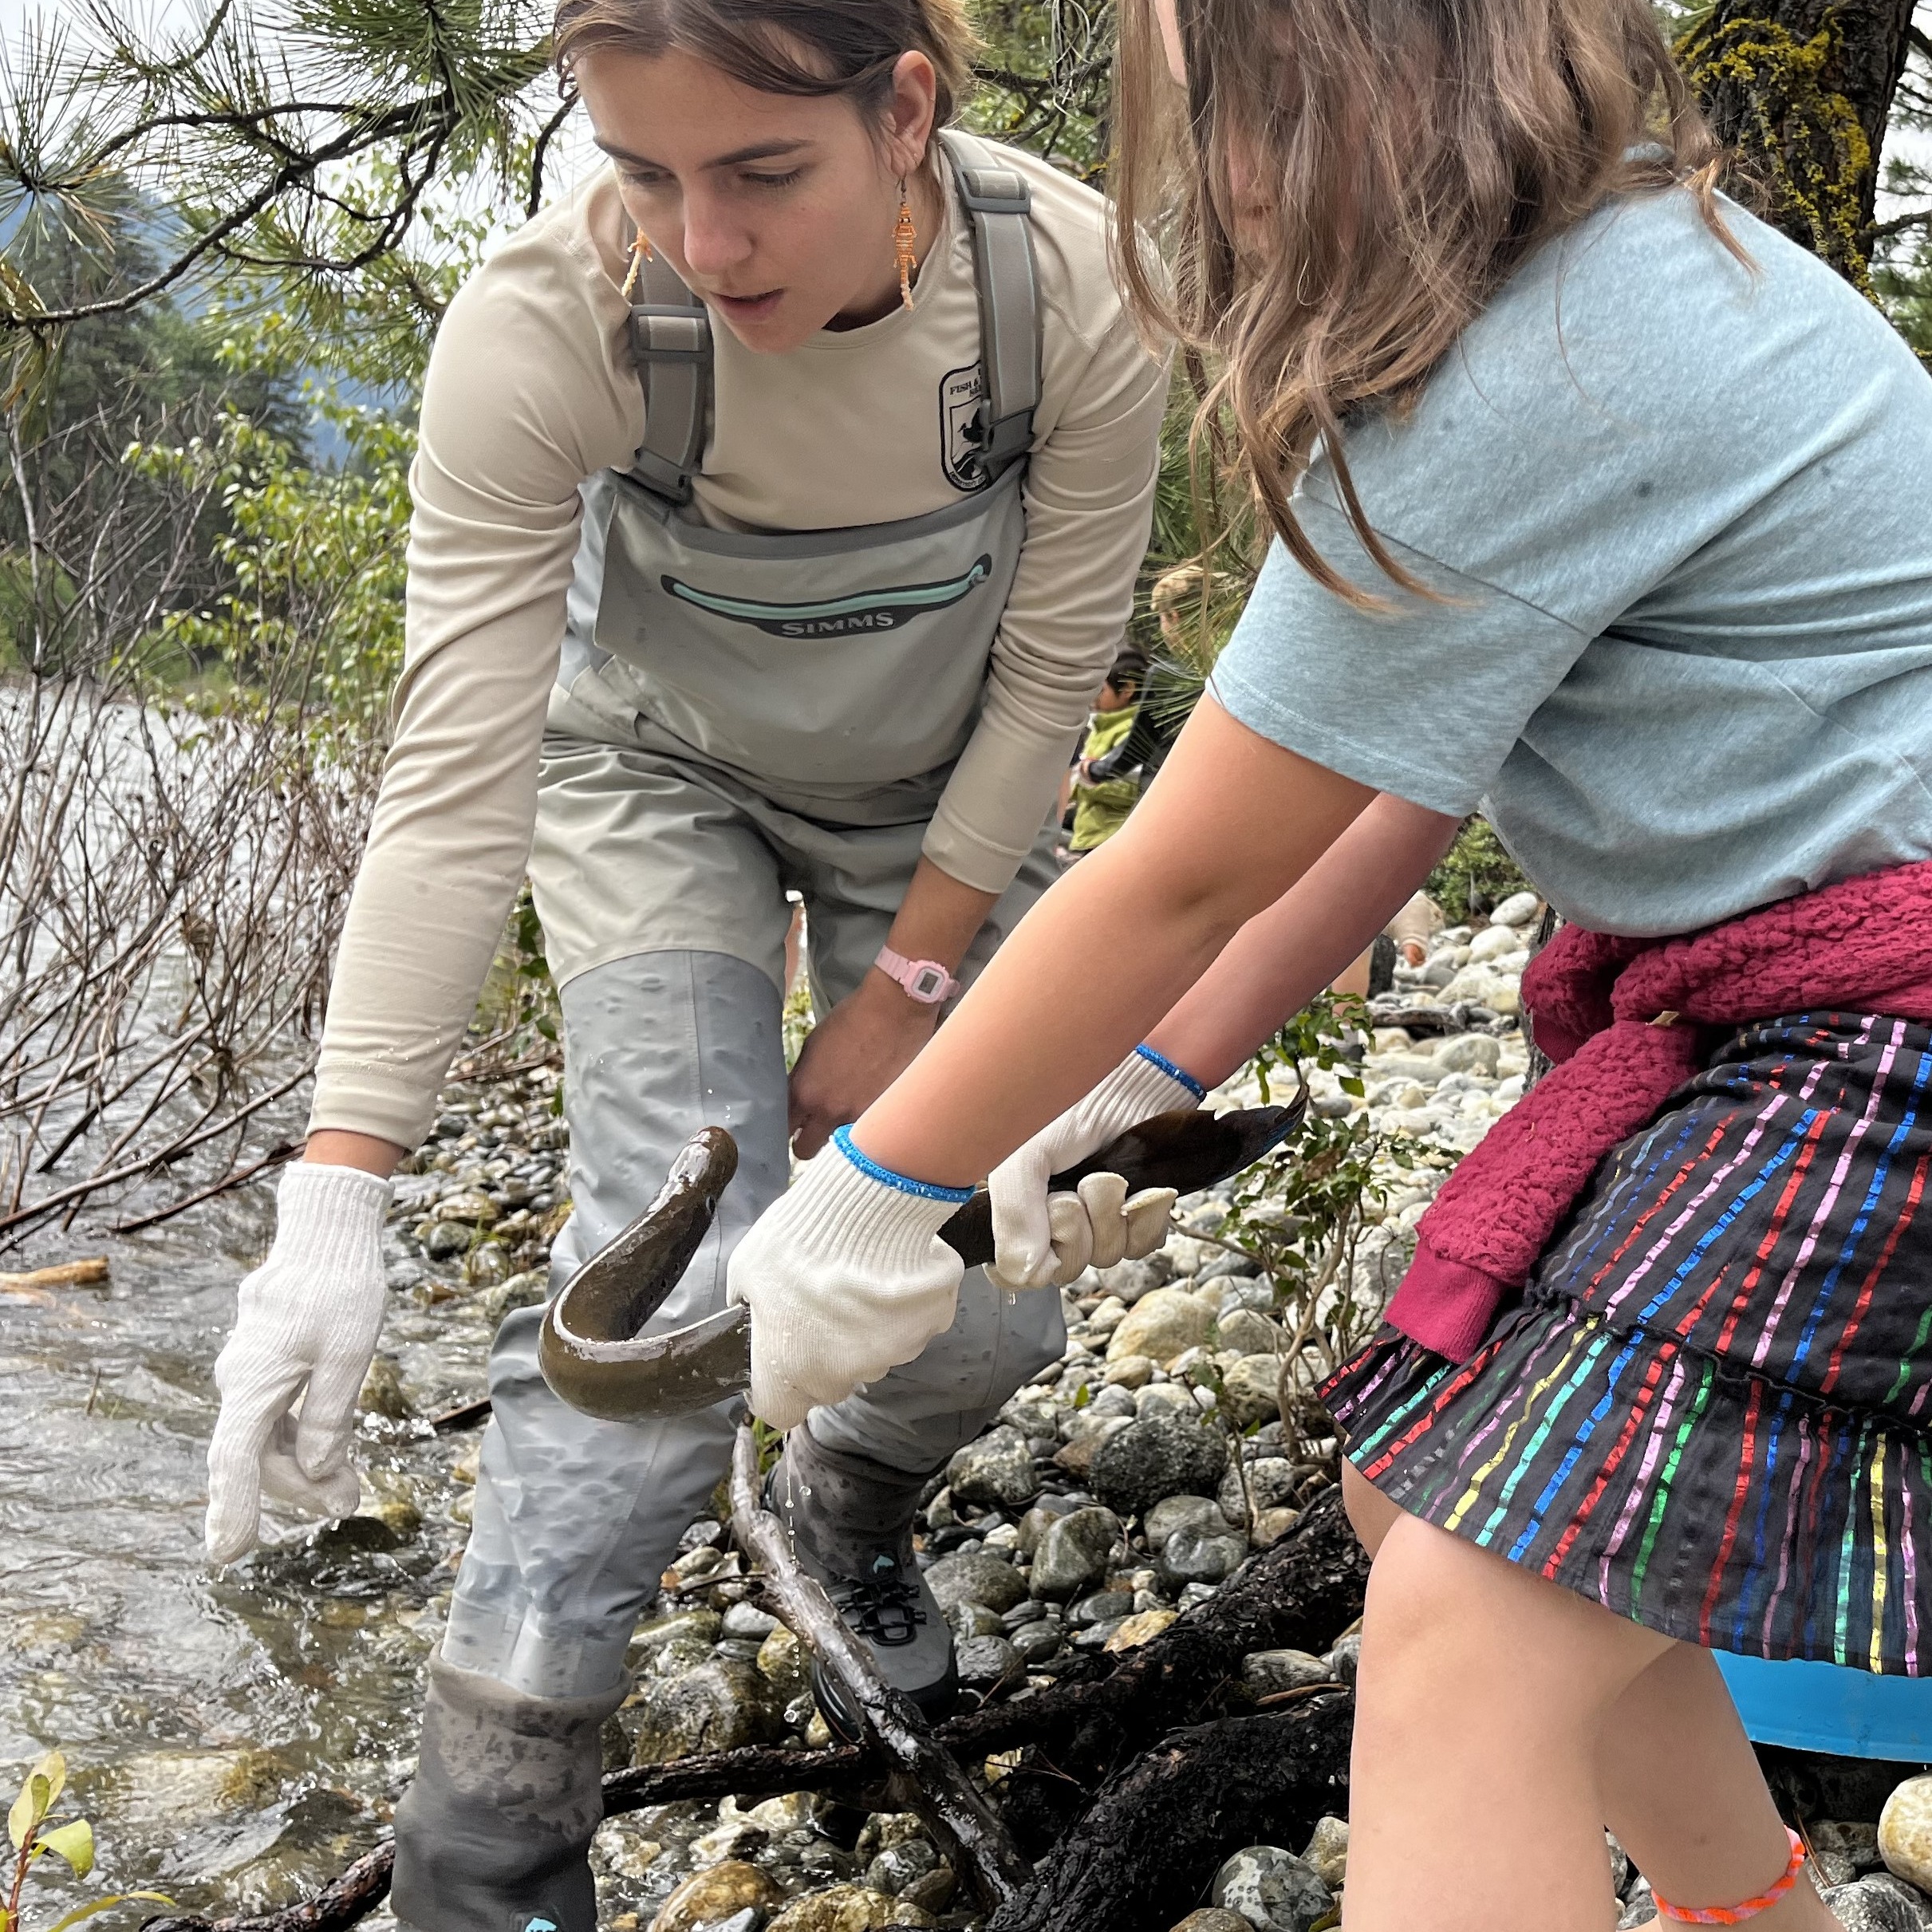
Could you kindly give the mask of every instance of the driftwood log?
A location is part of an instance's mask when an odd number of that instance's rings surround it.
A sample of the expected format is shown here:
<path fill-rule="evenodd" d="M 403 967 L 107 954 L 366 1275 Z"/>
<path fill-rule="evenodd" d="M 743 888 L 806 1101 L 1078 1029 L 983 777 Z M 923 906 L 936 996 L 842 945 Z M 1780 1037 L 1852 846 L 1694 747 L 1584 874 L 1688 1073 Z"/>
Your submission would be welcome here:
<path fill-rule="evenodd" d="M 996 1787 L 1007 1831 L 1036 1862 L 989 1921 L 989 1932 L 1041 1932 L 1077 1926 L 1084 1932 L 1163 1932 L 1194 1905 L 1216 1861 L 1243 1844 L 1304 1833 L 1321 1811 L 1344 1809 L 1351 1699 L 1338 1688 L 1279 1712 L 1229 1716 L 1243 1656 L 1280 1646 L 1321 1650 L 1361 1612 L 1368 1563 L 1331 1490 L 1272 1549 L 1251 1559 L 1214 1597 L 1134 1651 L 1078 1658 L 1051 1686 L 953 1717 L 928 1733 L 959 1764 L 971 1768 L 993 1753 L 1021 1753 Z M 875 1744 L 817 1749 L 748 1748 L 616 1772 L 603 1780 L 607 1816 L 680 1800 L 761 1797 L 795 1790 L 859 1792 L 893 1777 L 898 1768 Z M 218 1919 L 176 1916 L 147 1922 L 143 1932 L 344 1932 L 387 1895 L 392 1853 L 385 1844 L 357 1861 L 315 1898 L 272 1914 Z"/>

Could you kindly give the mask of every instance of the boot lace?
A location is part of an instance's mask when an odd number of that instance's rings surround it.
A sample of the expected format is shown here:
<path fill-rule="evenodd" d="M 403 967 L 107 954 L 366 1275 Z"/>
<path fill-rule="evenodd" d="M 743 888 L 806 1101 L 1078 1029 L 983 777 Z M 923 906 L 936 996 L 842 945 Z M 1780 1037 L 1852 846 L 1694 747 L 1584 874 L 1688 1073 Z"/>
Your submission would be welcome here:
<path fill-rule="evenodd" d="M 881 1648 L 899 1647 L 913 1642 L 928 1617 L 918 1603 L 917 1587 L 908 1580 L 896 1557 L 885 1552 L 874 1557 L 870 1572 L 858 1577 L 838 1579 L 828 1593 L 848 1625 L 868 1641 Z"/>

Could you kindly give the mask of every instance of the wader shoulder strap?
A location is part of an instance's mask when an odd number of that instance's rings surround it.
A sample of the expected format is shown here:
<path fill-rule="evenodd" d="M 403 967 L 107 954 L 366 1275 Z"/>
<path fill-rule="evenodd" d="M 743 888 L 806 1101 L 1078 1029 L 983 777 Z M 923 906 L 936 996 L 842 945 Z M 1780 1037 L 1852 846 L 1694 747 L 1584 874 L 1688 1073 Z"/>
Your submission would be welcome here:
<path fill-rule="evenodd" d="M 1007 164 L 997 148 L 959 130 L 947 129 L 940 136 L 972 222 L 980 323 L 983 392 L 980 410 L 980 450 L 988 478 L 995 478 L 1029 450 L 1040 392 L 1041 332 L 1037 267 L 1030 222 L 1031 190 L 1024 177 Z"/>
<path fill-rule="evenodd" d="M 990 481 L 1028 451 L 1040 390 L 1040 323 L 1037 270 L 1030 223 L 1031 194 L 1027 182 L 988 144 L 954 129 L 940 135 L 972 225 L 984 377 L 979 416 L 980 457 Z M 680 506 L 691 499 L 691 479 L 700 467 L 710 412 L 713 363 L 712 327 L 707 310 L 659 255 L 642 262 L 630 322 L 633 352 L 644 392 L 645 436 L 633 458 L 630 474 L 653 492 Z"/>
<path fill-rule="evenodd" d="M 708 311 L 661 258 L 654 254 L 642 262 L 637 287 L 642 299 L 631 305 L 631 346 L 644 392 L 645 436 L 633 458 L 631 475 L 656 494 L 680 505 L 690 500 L 692 476 L 700 466 L 709 414 L 713 350 Z"/>

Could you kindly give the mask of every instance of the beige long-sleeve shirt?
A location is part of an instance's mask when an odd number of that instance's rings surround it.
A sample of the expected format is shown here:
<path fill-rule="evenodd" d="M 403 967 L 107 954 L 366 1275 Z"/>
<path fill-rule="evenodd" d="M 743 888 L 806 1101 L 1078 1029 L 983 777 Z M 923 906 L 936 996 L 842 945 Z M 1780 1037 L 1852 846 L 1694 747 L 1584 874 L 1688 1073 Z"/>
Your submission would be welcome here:
<path fill-rule="evenodd" d="M 621 292 L 627 231 L 613 175 L 607 170 L 513 236 L 459 292 L 439 333 L 428 376 L 412 483 L 404 657 L 393 742 L 336 965 L 310 1127 L 354 1130 L 413 1146 L 427 1129 L 441 1080 L 467 1024 L 529 854 L 546 701 L 558 660 L 586 477 L 628 461 L 641 438 L 643 412 Z M 980 890 L 1003 890 L 1041 825 L 1090 703 L 1118 646 L 1148 534 L 1166 372 L 1136 338 L 1109 270 L 1100 199 L 1031 155 L 1006 150 L 1031 186 L 1043 312 L 1042 396 L 1025 489 L 1025 545 L 992 654 L 984 710 L 944 790 L 923 848 L 944 871 Z M 694 500 L 714 526 L 810 530 L 888 522 L 944 507 L 960 497 L 948 472 L 948 384 L 979 361 L 979 316 L 968 223 L 951 203 L 946 228 L 921 266 L 913 307 L 850 332 L 823 332 L 784 355 L 755 355 L 717 325 L 714 422 Z"/>

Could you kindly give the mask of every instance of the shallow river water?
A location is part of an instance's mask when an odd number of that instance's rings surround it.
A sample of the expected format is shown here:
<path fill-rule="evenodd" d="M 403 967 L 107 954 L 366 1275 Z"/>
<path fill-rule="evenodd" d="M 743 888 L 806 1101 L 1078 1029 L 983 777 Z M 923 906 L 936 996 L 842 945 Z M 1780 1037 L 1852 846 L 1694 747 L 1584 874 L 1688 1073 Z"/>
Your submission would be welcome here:
<path fill-rule="evenodd" d="M 164 1891 L 188 1910 L 258 1910 L 298 1897 L 373 1844 L 412 1766 L 421 1662 L 437 1636 L 468 1493 L 450 1472 L 476 1445 L 475 1434 L 436 1438 L 420 1421 L 364 1417 L 365 1515 L 319 1532 L 283 1525 L 279 1543 L 217 1576 L 202 1559 L 204 1455 L 216 1408 L 211 1365 L 231 1323 L 239 1277 L 265 1248 L 273 1225 L 271 1190 L 258 1186 L 143 1235 L 106 1241 L 79 1228 L 0 1259 L 12 1270 L 95 1252 L 111 1256 L 110 1290 L 57 1289 L 48 1302 L 0 1295 L 0 1764 L 10 1796 L 26 1765 L 49 1747 L 66 1753 L 77 1803 L 94 1821 L 101 1866 L 87 1884 L 48 1881 L 30 1929 L 107 1885 Z M 382 1342 L 419 1416 L 480 1393 L 489 1323 L 465 1299 L 432 1303 L 427 1283 L 395 1295 Z M 102 1923 L 133 1926 L 152 1907 L 128 1909 Z"/>

